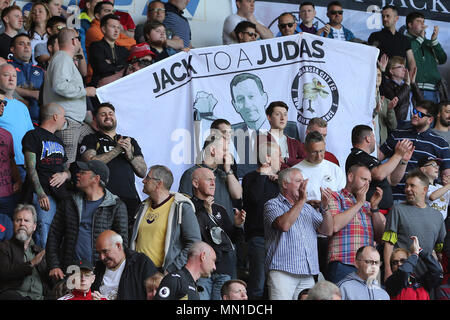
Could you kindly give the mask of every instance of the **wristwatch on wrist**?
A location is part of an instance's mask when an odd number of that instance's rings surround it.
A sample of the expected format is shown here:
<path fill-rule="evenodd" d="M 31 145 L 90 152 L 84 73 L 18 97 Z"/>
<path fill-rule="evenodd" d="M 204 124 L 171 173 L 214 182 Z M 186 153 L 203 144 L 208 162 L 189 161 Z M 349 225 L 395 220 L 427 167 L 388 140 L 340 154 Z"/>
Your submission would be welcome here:
<path fill-rule="evenodd" d="M 402 165 L 406 165 L 409 163 L 407 161 L 401 160 L 400 163 Z"/>
<path fill-rule="evenodd" d="M 231 169 L 225 173 L 227 174 L 225 175 L 233 175 L 233 173 L 234 173 L 232 169 Z"/>

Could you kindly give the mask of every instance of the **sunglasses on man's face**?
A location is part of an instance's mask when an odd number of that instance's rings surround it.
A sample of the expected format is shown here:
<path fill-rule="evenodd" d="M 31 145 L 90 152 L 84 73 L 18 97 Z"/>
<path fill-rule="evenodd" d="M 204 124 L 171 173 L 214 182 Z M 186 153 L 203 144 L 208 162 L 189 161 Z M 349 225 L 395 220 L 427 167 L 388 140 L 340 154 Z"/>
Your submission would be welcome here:
<path fill-rule="evenodd" d="M 294 22 L 290 23 L 280 24 L 278 25 L 280 29 L 285 29 L 287 27 L 292 28 L 294 26 Z"/>
<path fill-rule="evenodd" d="M 256 38 L 257 37 L 257 33 L 250 32 L 246 31 L 242 32 L 245 34 L 246 34 L 251 37 Z"/>
<path fill-rule="evenodd" d="M 340 10 L 338 11 L 333 10 L 331 11 L 330 12 L 331 15 L 335 15 L 340 14 L 338 15 L 343 15 L 343 10 Z"/>
<path fill-rule="evenodd" d="M 413 108 L 413 113 L 414 115 L 418 115 L 419 118 L 428 117 L 432 117 L 432 115 L 424 113 L 420 111 L 415 108 Z"/>
<path fill-rule="evenodd" d="M 7 101 L 5 100 L 0 100 L 0 104 L 2 104 L 5 108 L 7 105 Z"/>

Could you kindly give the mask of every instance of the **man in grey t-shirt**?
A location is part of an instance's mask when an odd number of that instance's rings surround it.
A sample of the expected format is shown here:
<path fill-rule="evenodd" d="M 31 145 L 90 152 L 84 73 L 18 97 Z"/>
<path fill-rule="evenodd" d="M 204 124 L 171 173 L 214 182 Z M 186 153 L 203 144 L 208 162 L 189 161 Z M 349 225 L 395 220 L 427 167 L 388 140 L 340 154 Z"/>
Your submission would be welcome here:
<path fill-rule="evenodd" d="M 408 249 L 412 243 L 411 236 L 417 236 L 421 245 L 423 250 L 430 253 L 434 250 L 438 252 L 442 250 L 444 240 L 446 233 L 443 218 L 441 213 L 427 205 L 425 199 L 428 189 L 429 180 L 420 170 L 413 170 L 407 175 L 405 188 L 406 202 L 394 205 L 387 216 L 385 232 L 382 238 L 384 242 L 384 261 L 389 262 L 394 246 L 396 247 Z M 419 260 L 417 265 L 415 271 L 419 277 L 427 270 L 423 262 Z M 392 273 L 389 263 L 385 263 L 385 281 Z"/>

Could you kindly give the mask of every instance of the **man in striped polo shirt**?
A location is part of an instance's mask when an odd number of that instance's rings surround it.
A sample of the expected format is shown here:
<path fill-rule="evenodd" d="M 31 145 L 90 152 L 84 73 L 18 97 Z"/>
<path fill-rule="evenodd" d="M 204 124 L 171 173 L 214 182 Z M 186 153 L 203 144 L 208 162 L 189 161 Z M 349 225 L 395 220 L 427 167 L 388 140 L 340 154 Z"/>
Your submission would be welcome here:
<path fill-rule="evenodd" d="M 380 148 L 380 152 L 379 161 L 390 157 L 394 154 L 396 144 L 403 139 L 408 139 L 413 141 L 415 149 L 411 158 L 408 162 L 401 162 L 401 165 L 407 165 L 405 175 L 410 171 L 417 167 L 417 161 L 425 156 L 443 159 L 441 167 L 444 176 L 450 174 L 450 154 L 449 145 L 443 138 L 432 131 L 431 126 L 435 117 L 434 103 L 427 100 L 416 103 L 418 104 L 413 110 L 413 114 L 411 120 L 411 128 L 403 129 L 397 129 L 391 133 L 384 144 Z M 403 201 L 406 199 L 404 190 L 405 188 L 405 176 L 397 185 L 392 187 L 394 201 Z"/>
<path fill-rule="evenodd" d="M 331 192 L 329 188 L 322 190 L 322 195 L 320 213 L 310 205 L 306 203 L 307 197 L 306 187 L 309 179 L 304 180 L 300 169 L 294 168 L 289 168 L 279 172 L 278 179 L 280 193 L 277 197 L 270 200 L 264 205 L 264 222 L 266 255 L 265 266 L 269 296 L 269 300 L 296 300 L 299 293 L 304 289 L 314 287 L 314 280 L 313 276 L 319 273 L 317 246 L 317 233 L 331 236 L 333 227 L 333 220 L 327 209 Z"/>

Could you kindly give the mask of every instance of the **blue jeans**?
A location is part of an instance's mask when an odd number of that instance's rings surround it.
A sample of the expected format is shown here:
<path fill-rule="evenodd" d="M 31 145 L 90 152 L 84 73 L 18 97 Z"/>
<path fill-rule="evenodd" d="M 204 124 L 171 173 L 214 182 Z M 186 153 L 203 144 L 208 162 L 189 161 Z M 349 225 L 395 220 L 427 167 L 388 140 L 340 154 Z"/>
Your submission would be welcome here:
<path fill-rule="evenodd" d="M 355 266 L 341 263 L 342 262 L 334 261 L 328 264 L 326 275 L 326 280 L 330 281 L 336 284 L 344 278 L 349 274 L 356 271 L 357 270 Z"/>
<path fill-rule="evenodd" d="M 18 198 L 19 198 L 18 194 L 11 194 L 13 195 L 2 197 L 0 197 L 0 213 L 1 213 L 8 215 L 12 220 L 13 218 L 13 214 L 18 202 Z"/>
<path fill-rule="evenodd" d="M 197 286 L 201 286 L 204 290 L 201 292 L 199 292 L 200 300 L 222 300 L 221 295 L 221 288 L 225 282 L 231 279 L 230 275 L 225 274 L 221 274 L 213 273 L 210 278 L 200 278 L 197 282 Z"/>
<path fill-rule="evenodd" d="M 37 229 L 35 233 L 35 242 L 39 247 L 45 248 L 48 234 L 52 221 L 56 212 L 57 207 L 57 203 L 51 196 L 47 196 L 49 200 L 50 204 L 50 211 L 45 211 L 40 207 L 38 199 L 37 194 L 33 193 L 33 204 L 36 210 L 37 214 Z"/>
<path fill-rule="evenodd" d="M 265 246 L 264 237 L 251 237 L 248 242 L 248 254 L 249 268 L 248 289 L 247 287 L 249 299 L 261 299 L 263 295 L 266 278 L 264 267 L 265 259 Z"/>

